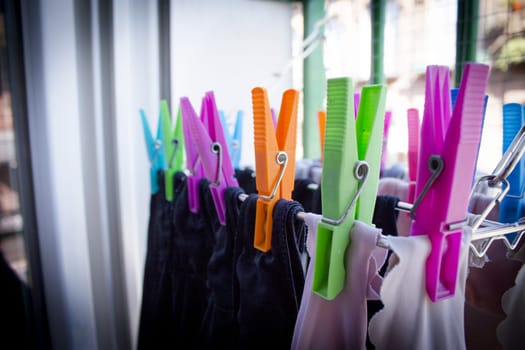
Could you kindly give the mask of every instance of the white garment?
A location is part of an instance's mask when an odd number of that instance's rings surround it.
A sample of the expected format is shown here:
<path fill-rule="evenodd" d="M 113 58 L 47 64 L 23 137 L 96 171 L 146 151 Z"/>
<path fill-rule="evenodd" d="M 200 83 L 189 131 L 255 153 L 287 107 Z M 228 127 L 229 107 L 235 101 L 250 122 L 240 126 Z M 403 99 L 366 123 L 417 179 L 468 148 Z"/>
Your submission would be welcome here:
<path fill-rule="evenodd" d="M 431 248 L 430 242 L 426 236 L 395 237 L 389 237 L 391 247 L 399 260 L 398 264 L 391 269 L 385 277 L 381 291 L 381 299 L 385 307 L 371 319 L 369 326 L 369 336 L 376 349 L 393 349 L 456 350 L 465 349 L 464 322 L 465 283 L 467 271 L 467 261 L 471 232 L 470 230 L 463 235 L 461 251 L 460 264 L 455 294 L 453 297 L 435 302 L 431 301 L 425 289 L 425 263 Z"/>
<path fill-rule="evenodd" d="M 515 286 L 505 292 L 502 298 L 502 307 L 507 316 L 499 325 L 497 329 L 497 336 L 504 349 L 515 350 L 521 350 L 525 349 L 525 337 L 524 333 L 525 327 L 525 264 L 520 270 L 516 278 Z"/>
<path fill-rule="evenodd" d="M 308 229 L 307 247 L 312 259 L 308 268 L 303 295 L 292 342 L 292 349 L 310 349 L 314 350 L 323 349 L 366 349 L 367 321 L 367 299 L 378 299 L 378 294 L 382 279 L 377 273 L 386 259 L 386 250 L 377 247 L 376 243 L 380 230 L 358 221 L 355 222 L 351 231 L 351 243 L 346 252 L 345 264 L 347 272 L 345 285 L 342 291 L 337 297 L 330 301 L 324 299 L 312 292 L 313 272 L 315 261 L 315 243 L 317 232 L 317 226 L 322 216 L 308 213 L 305 219 Z"/>

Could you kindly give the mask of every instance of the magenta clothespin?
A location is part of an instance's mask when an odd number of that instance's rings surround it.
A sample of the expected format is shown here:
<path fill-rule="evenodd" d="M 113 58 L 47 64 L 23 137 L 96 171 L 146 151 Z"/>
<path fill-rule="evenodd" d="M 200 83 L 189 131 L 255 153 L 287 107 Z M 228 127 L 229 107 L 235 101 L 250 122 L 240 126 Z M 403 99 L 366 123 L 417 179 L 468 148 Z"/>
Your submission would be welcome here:
<path fill-rule="evenodd" d="M 205 115 L 205 111 L 204 106 L 201 106 L 201 119 L 197 116 L 190 102 L 187 98 L 181 98 L 180 105 L 183 128 L 184 139 L 185 141 L 186 161 L 189 174 L 187 177 L 187 182 L 188 202 L 189 208 L 192 213 L 198 213 L 199 209 L 199 182 L 204 176 L 204 172 L 202 164 L 199 157 L 199 153 L 195 142 L 193 142 L 193 137 L 191 131 L 191 123 L 194 118 L 200 121 Z"/>
<path fill-rule="evenodd" d="M 417 172 L 420 129 L 419 114 L 418 109 L 412 108 L 407 111 L 408 139 L 408 173 L 409 179 L 408 196 L 407 201 L 413 204 L 415 192 L 415 184 L 417 177 Z"/>
<path fill-rule="evenodd" d="M 431 251 L 427 259 L 425 282 L 427 292 L 432 302 L 454 296 L 458 271 L 462 235 L 467 216 L 468 202 L 481 134 L 484 99 L 489 69 L 486 65 L 469 63 L 465 67 L 456 104 L 451 116 L 451 108 L 448 67 L 438 66 L 428 66 L 426 76 L 426 91 L 416 185 L 416 199 L 411 213 L 414 220 L 411 235 L 427 235 L 431 243 Z"/>
<path fill-rule="evenodd" d="M 360 95 L 359 93 L 354 93 L 354 110 L 355 114 L 354 114 L 357 119 L 357 117 L 359 107 Z"/>
<path fill-rule="evenodd" d="M 223 226 L 226 222 L 226 209 L 224 193 L 228 186 L 238 187 L 238 183 L 234 176 L 234 172 L 219 113 L 217 109 L 213 92 L 207 92 L 202 103 L 202 121 L 198 119 L 189 100 L 186 98 L 181 99 L 181 109 L 183 105 L 189 111 L 187 120 L 191 134 L 191 139 L 196 147 L 204 172 L 210 183 L 210 189 L 219 221 Z"/>
<path fill-rule="evenodd" d="M 383 132 L 382 152 L 381 159 L 380 168 L 381 170 L 385 169 L 388 156 L 387 148 L 388 144 L 388 137 L 390 125 L 391 124 L 392 112 L 390 111 L 386 111 L 385 114 Z"/>

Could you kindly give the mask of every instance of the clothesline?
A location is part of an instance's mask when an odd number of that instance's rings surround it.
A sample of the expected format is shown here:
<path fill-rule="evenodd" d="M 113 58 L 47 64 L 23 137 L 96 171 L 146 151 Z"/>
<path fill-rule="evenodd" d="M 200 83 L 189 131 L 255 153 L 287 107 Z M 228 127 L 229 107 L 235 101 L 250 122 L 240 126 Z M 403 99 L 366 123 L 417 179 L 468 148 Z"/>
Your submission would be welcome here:
<path fill-rule="evenodd" d="M 501 224 L 501 223 L 485 219 L 483 222 L 482 227 L 476 229 L 471 239 L 473 241 L 491 239 L 513 233 L 525 231 L 525 220 L 509 224 Z M 411 212 L 413 205 L 410 203 L 399 201 L 396 204 L 395 209 L 400 212 L 409 213 Z M 386 249 L 391 249 L 388 236 L 380 234 L 376 243 L 377 246 Z M 468 226 L 477 220 L 481 216 L 476 214 L 468 213 L 466 221 L 459 224 L 463 226 Z M 304 221 L 308 212 L 301 211 L 295 216 L 299 220 Z M 242 203 L 248 198 L 247 194 L 243 193 L 238 196 L 238 198 Z M 313 184 L 312 189 L 317 189 L 319 185 Z"/>

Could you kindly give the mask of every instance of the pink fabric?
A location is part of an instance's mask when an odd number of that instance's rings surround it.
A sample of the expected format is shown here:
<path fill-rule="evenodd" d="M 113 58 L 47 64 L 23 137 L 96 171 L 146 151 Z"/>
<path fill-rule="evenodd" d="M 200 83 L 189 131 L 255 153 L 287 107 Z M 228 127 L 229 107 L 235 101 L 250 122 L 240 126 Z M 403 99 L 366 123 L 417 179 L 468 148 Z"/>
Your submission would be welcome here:
<path fill-rule="evenodd" d="M 367 299 L 378 299 L 378 292 L 383 279 L 376 273 L 386 259 L 386 250 L 376 247 L 377 238 L 381 231 L 361 222 L 356 221 L 350 233 L 352 242 L 346 252 L 346 264 L 347 270 L 346 283 L 342 292 L 333 300 L 329 301 L 322 298 L 312 292 L 313 269 L 315 254 L 315 241 L 317 233 L 317 225 L 321 219 L 321 215 L 307 214 L 305 221 L 308 227 L 308 235 L 307 246 L 312 259 L 308 268 L 302 300 L 295 328 L 291 349 L 331 349 L 366 349 L 367 321 Z"/>

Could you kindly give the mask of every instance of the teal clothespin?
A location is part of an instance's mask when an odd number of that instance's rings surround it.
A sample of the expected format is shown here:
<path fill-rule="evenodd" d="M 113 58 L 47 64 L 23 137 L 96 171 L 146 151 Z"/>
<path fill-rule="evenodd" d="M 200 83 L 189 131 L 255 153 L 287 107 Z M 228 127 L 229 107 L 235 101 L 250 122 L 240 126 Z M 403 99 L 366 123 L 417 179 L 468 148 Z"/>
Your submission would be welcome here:
<path fill-rule="evenodd" d="M 164 171 L 165 169 L 163 142 L 161 117 L 159 116 L 157 127 L 157 133 L 156 138 L 153 137 L 145 112 L 142 108 L 140 111 L 143 129 L 148 156 L 150 163 L 150 178 L 151 194 L 155 194 L 159 191 L 158 174 L 159 171 Z"/>
<path fill-rule="evenodd" d="M 354 118 L 354 98 L 351 78 L 328 79 L 326 131 L 324 149 L 322 186 L 322 209 L 323 217 L 318 226 L 316 257 L 314 269 L 313 291 L 324 298 L 330 300 L 336 297 L 343 289 L 346 277 L 345 266 L 345 253 L 351 239 L 350 231 L 356 219 L 371 225 L 379 180 L 386 95 L 386 85 L 372 85 L 363 87 L 360 99 L 357 119 Z"/>
<path fill-rule="evenodd" d="M 243 122 L 244 113 L 241 109 L 237 113 L 232 140 L 232 148 L 230 154 L 231 154 L 232 162 L 234 169 L 240 169 L 240 165 L 242 150 L 242 144 Z"/>
<path fill-rule="evenodd" d="M 162 129 L 164 144 L 164 152 L 166 168 L 165 175 L 165 196 L 168 201 L 172 201 L 174 195 L 173 182 L 174 174 L 178 171 L 183 171 L 184 169 L 183 165 L 184 145 L 183 134 L 181 121 L 180 108 L 178 111 L 174 129 L 172 131 L 172 123 L 168 104 L 166 100 L 161 100 L 161 107 Z"/>
<path fill-rule="evenodd" d="M 233 135 L 230 133 L 230 129 L 227 122 L 224 112 L 221 110 L 219 113 L 225 136 L 232 162 L 233 168 L 236 169 L 240 169 L 240 163 L 242 148 L 243 115 L 245 115 L 241 109 L 237 112 Z"/>

